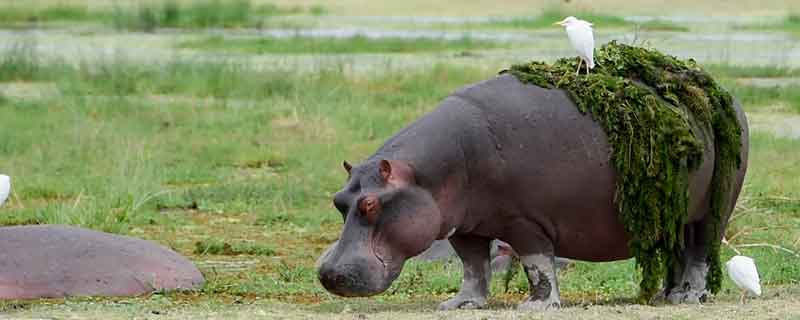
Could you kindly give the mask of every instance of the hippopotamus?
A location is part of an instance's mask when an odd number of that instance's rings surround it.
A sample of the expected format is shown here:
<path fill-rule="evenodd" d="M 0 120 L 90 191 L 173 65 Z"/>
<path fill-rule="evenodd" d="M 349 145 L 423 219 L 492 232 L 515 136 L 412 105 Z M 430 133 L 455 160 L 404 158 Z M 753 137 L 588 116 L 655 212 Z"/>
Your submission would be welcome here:
<path fill-rule="evenodd" d="M 348 176 L 345 186 L 333 196 L 333 202 L 344 221 L 340 239 L 322 254 L 318 263 L 318 278 L 324 288 L 337 295 L 348 297 L 375 295 L 386 290 L 399 275 L 406 260 L 424 251 L 436 240 L 449 239 L 463 265 L 463 280 L 459 292 L 452 298 L 441 303 L 438 309 L 479 308 L 486 305 L 490 281 L 490 244 L 493 238 L 507 242 L 519 256 L 528 279 L 530 293 L 518 307 L 524 310 L 541 310 L 560 307 L 560 295 L 554 264 L 554 256 L 593 262 L 613 261 L 631 258 L 628 242 L 631 238 L 619 217 L 614 198 L 617 173 L 610 160 L 610 149 L 606 133 L 589 115 L 581 113 L 565 91 L 526 84 L 507 73 L 460 89 L 448 96 L 434 109 L 389 138 L 376 152 L 355 167 L 346 161 L 342 164 Z M 708 294 L 706 280 L 708 269 L 707 258 L 706 224 L 711 223 L 710 205 L 711 183 L 716 155 L 712 142 L 706 143 L 702 164 L 690 173 L 688 215 L 685 226 L 685 244 L 676 270 L 670 270 L 662 294 L 672 302 L 698 302 Z M 722 225 L 723 231 L 740 191 L 747 165 L 748 139 L 745 115 L 737 102 L 735 109 L 742 128 L 741 165 L 732 174 Z"/>
<path fill-rule="evenodd" d="M 160 290 L 193 289 L 201 287 L 205 280 L 199 270 L 187 259 L 175 252 L 153 242 L 75 227 L 54 225 L 0 227 L 0 299 L 57 298 L 71 296 L 133 296 Z"/>

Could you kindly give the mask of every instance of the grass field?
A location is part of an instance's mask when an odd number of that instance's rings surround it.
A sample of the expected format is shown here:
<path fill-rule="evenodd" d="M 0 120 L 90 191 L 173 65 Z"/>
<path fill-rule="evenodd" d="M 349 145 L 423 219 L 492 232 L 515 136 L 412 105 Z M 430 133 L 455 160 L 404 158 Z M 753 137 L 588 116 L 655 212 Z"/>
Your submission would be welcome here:
<path fill-rule="evenodd" d="M 296 36 L 285 38 L 263 37 L 252 39 L 226 39 L 219 37 L 209 37 L 201 40 L 189 41 L 179 44 L 180 48 L 198 49 L 215 51 L 257 54 L 279 54 L 318 53 L 329 54 L 358 53 L 408 53 L 434 51 L 470 50 L 496 48 L 507 46 L 495 42 L 479 40 L 474 40 L 468 37 L 464 37 L 455 40 L 433 39 L 418 39 L 414 41 L 400 38 L 384 38 L 374 39 L 361 35 L 346 38 L 319 38 Z"/>
<path fill-rule="evenodd" d="M 201 290 L 121 299 L 68 299 L 0 302 L 0 316 L 115 319 L 130 318 L 356 318 L 515 318 L 523 315 L 507 310 L 523 298 L 528 283 L 518 274 L 505 294 L 499 280 L 494 280 L 490 311 L 430 313 L 438 302 L 456 293 L 460 284 L 461 264 L 410 262 L 386 294 L 369 299 L 342 299 L 325 292 L 317 282 L 313 263 L 325 247 L 338 238 L 342 223 L 330 200 L 346 178 L 340 161 L 358 162 L 372 153 L 387 137 L 434 107 L 454 89 L 496 75 L 498 63 L 519 62 L 506 57 L 483 59 L 499 51 L 550 52 L 539 43 L 516 43 L 466 38 L 460 40 L 387 38 L 236 37 L 241 30 L 258 29 L 257 19 L 289 15 L 315 22 L 318 16 L 347 14 L 402 15 L 420 1 L 390 2 L 361 7 L 347 0 L 333 3 L 242 1 L 222 18 L 196 18 L 215 9 L 196 9 L 213 1 L 151 2 L 152 18 L 142 18 L 137 8 L 115 14 L 113 2 L 71 0 L 33 3 L 0 13 L 0 21 L 12 35 L 0 51 L 0 172 L 13 176 L 14 194 L 0 211 L 0 225 L 62 223 L 155 240 L 187 256 L 199 266 L 209 282 Z M 800 313 L 800 260 L 787 253 L 751 244 L 772 244 L 800 251 L 800 121 L 799 70 L 780 65 L 736 65 L 717 61 L 706 66 L 744 105 L 752 124 L 750 165 L 744 191 L 726 236 L 759 264 L 765 295 L 745 306 L 737 305 L 735 285 L 725 279 L 722 293 L 706 306 L 633 306 L 638 280 L 633 262 L 577 263 L 559 274 L 565 308 L 546 318 L 731 318 L 785 318 Z M 102 46 L 101 39 L 130 36 L 129 32 L 149 31 L 165 45 L 151 48 L 173 53 L 150 61 L 120 48 L 100 56 L 62 55 L 44 50 L 50 42 L 39 42 L 18 29 L 20 23 L 63 41 Z M 581 12 L 592 12 L 617 32 L 629 32 L 631 26 L 622 16 L 644 12 L 645 4 L 609 1 L 574 3 Z M 423 15 L 460 15 L 525 17 L 522 1 L 510 1 L 502 11 L 481 1 L 454 8 L 431 3 L 419 7 Z M 380 54 L 387 67 L 356 72 L 360 64 Z M 463 28 L 535 30 L 536 25 L 501 26 L 462 24 Z M 671 21 L 651 32 L 682 33 L 689 28 Z M 767 79 L 788 85 L 753 86 L 747 79 Z M 632 8 L 622 13 L 599 9 L 602 5 Z M 400 62 L 419 57 L 419 65 L 406 69 Z M 178 18 L 169 18 L 168 4 L 180 8 Z M 124 16 L 134 22 L 115 27 L 114 20 Z M 742 15 L 757 2 L 742 1 Z M 678 0 L 674 6 L 688 8 L 688 2 Z M 734 254 L 724 248 L 723 260 Z M 759 15 L 775 8 L 765 5 Z M 300 55 L 307 60 L 289 60 Z"/>

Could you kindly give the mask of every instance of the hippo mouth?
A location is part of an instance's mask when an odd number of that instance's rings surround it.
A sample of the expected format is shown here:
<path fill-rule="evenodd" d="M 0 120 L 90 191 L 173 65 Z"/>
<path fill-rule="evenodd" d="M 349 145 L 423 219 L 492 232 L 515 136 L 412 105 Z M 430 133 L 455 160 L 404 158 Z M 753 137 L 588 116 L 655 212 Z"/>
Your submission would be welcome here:
<path fill-rule="evenodd" d="M 394 263 L 390 260 L 385 258 L 375 249 L 374 240 L 373 240 L 370 246 L 370 250 L 377 261 L 379 262 L 383 269 L 383 279 L 384 279 L 381 290 L 375 293 L 376 294 L 382 293 L 389 288 L 393 282 L 400 274 L 405 261 L 403 258 L 401 263 Z"/>
<path fill-rule="evenodd" d="M 365 297 L 377 295 L 387 290 L 399 275 L 402 269 L 402 264 L 392 268 L 392 263 L 380 255 L 372 248 L 361 248 L 360 253 L 352 254 L 341 252 L 340 242 L 336 242 L 321 256 L 317 263 L 319 280 L 326 290 L 337 295 L 345 297 Z"/>

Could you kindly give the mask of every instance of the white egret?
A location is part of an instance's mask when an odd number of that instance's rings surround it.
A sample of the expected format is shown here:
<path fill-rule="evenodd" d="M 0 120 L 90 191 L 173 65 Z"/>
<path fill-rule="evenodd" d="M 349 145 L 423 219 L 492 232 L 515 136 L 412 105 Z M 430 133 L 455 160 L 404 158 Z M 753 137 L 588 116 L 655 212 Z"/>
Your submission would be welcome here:
<path fill-rule="evenodd" d="M 586 21 L 578 19 L 572 16 L 570 16 L 554 24 L 564 26 L 571 44 L 577 52 L 579 56 L 579 63 L 576 75 L 580 73 L 581 64 L 585 61 L 587 68 L 587 74 L 595 65 L 593 57 L 594 51 L 594 40 L 592 28 L 592 24 Z"/>
<path fill-rule="evenodd" d="M 10 193 L 11 189 L 10 177 L 9 176 L 0 174 L 0 206 L 2 206 L 5 201 L 8 197 Z"/>
<path fill-rule="evenodd" d="M 733 257 L 725 264 L 729 275 L 733 282 L 742 290 L 741 303 L 744 303 L 745 297 L 748 292 L 757 296 L 761 296 L 761 290 L 760 281 L 756 266 L 753 259 L 745 256 L 738 255 Z"/>

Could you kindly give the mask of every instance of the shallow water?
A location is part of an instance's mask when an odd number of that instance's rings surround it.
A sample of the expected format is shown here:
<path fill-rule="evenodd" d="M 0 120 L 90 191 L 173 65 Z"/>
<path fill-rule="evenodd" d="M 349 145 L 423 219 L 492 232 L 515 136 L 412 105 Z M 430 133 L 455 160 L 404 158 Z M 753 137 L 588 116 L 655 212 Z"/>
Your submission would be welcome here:
<path fill-rule="evenodd" d="M 575 56 L 563 31 L 558 28 L 535 30 L 452 29 L 448 30 L 432 28 L 433 24 L 461 24 L 511 18 L 491 17 L 366 17 L 324 16 L 312 19 L 318 27 L 313 28 L 229 29 L 213 29 L 196 31 L 174 30 L 161 30 L 155 34 L 118 32 L 102 27 L 87 27 L 67 29 L 0 30 L 0 48 L 24 40 L 34 40 L 38 51 L 47 57 L 58 57 L 72 62 L 118 56 L 141 61 L 161 61 L 174 56 L 191 56 L 200 59 L 248 59 L 258 68 L 296 68 L 308 70 L 331 64 L 346 65 L 354 72 L 373 72 L 393 68 L 417 68 L 442 63 L 478 65 L 496 69 L 530 59 L 551 61 L 561 57 Z M 702 63 L 724 63 L 740 65 L 777 65 L 800 68 L 800 38 L 788 33 L 739 31 L 728 28 L 723 31 L 706 28 L 720 24 L 737 24 L 758 21 L 759 18 L 739 17 L 672 16 L 657 17 L 642 16 L 628 16 L 628 20 L 640 22 L 655 19 L 700 25 L 695 32 L 634 32 L 630 30 L 618 29 L 610 31 L 596 30 L 597 45 L 613 40 L 649 46 L 683 58 L 693 58 Z M 285 38 L 297 36 L 346 38 L 359 35 L 370 38 L 399 38 L 409 40 L 427 38 L 455 40 L 467 37 L 476 40 L 496 41 L 510 44 L 511 48 L 499 49 L 401 54 L 380 53 L 368 54 L 348 54 L 244 55 L 175 49 L 175 44 L 182 41 L 211 35 L 242 38 L 278 37 Z M 409 23 L 406 28 L 388 27 L 392 23 Z"/>

